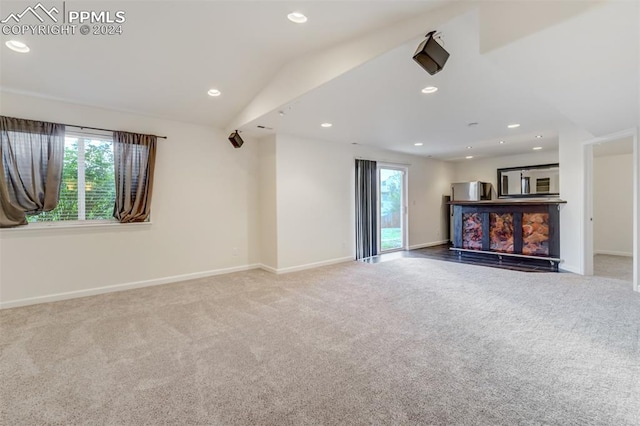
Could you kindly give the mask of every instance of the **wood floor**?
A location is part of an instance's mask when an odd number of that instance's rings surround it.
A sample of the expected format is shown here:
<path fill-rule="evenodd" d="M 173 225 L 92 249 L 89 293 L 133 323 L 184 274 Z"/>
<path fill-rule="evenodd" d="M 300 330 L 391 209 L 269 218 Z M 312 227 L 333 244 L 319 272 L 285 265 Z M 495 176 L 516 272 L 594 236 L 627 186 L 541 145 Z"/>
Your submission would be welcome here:
<path fill-rule="evenodd" d="M 427 258 L 459 263 L 472 264 L 483 266 L 527 272 L 556 272 L 552 264 L 547 260 L 534 261 L 508 257 L 504 257 L 500 260 L 497 255 L 495 257 L 470 253 L 458 253 L 449 249 L 449 244 L 435 246 L 413 250 L 384 253 L 380 255 L 362 260 L 369 263 L 377 263 L 395 259 L 402 257 Z"/>

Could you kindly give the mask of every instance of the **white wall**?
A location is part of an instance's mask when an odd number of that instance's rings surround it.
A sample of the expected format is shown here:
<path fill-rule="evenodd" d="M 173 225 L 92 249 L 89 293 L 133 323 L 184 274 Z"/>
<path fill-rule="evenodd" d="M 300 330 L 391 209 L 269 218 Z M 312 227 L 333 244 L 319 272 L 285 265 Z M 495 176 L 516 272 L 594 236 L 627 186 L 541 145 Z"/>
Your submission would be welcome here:
<path fill-rule="evenodd" d="M 271 270 L 282 271 L 353 258 L 354 248 L 354 158 L 363 157 L 388 162 L 409 164 L 409 244 L 415 247 L 443 241 L 445 232 L 442 216 L 442 196 L 448 193 L 454 169 L 449 163 L 350 145 L 306 140 L 285 135 L 256 141 L 247 140 L 241 149 L 233 149 L 223 131 L 196 125 L 3 92 L 0 113 L 9 116 L 163 135 L 169 139 L 159 139 L 152 209 L 152 224 L 99 227 L 37 229 L 31 226 L 0 231 L 0 303 L 5 307 L 41 302 L 174 281 L 253 267 L 260 264 Z"/>
<path fill-rule="evenodd" d="M 81 295 L 104 291 L 99 288 L 152 280 L 149 284 L 176 277 L 188 278 L 196 274 L 210 274 L 225 270 L 241 269 L 259 261 L 257 226 L 257 155 L 255 145 L 249 141 L 240 149 L 234 149 L 222 131 L 200 126 L 7 93 L 2 93 L 1 115 L 163 135 L 169 139 L 159 139 L 152 209 L 152 224 L 73 229 L 34 229 L 24 228 L 0 231 L 0 302 L 5 306 L 51 300 L 62 293 Z"/>
<path fill-rule="evenodd" d="M 445 237 L 446 226 L 442 220 L 442 195 L 447 195 L 453 174 L 451 164 L 420 157 L 412 156 L 371 149 L 361 145 L 344 144 L 310 140 L 288 135 L 277 135 L 277 152 L 278 268 L 284 270 L 310 264 L 343 260 L 354 257 L 355 194 L 354 163 L 356 157 L 386 162 L 408 164 L 409 209 L 409 245 L 414 247 L 441 242 Z"/>
<path fill-rule="evenodd" d="M 560 250 L 563 261 L 560 265 L 560 269 L 580 274 L 585 274 L 585 164 L 584 143 L 592 139 L 593 135 L 576 127 L 565 127 L 560 132 L 559 158 L 560 168 L 560 197 L 567 202 L 560 208 L 560 233 L 561 245 Z"/>
<path fill-rule="evenodd" d="M 594 249 L 595 253 L 629 256 L 633 256 L 633 154 L 628 154 L 619 155 L 594 157 L 593 164 L 593 209 Z"/>
<path fill-rule="evenodd" d="M 259 180 L 258 178 L 259 205 L 260 263 L 269 270 L 277 270 L 277 251 L 278 247 L 277 240 L 277 229 L 276 166 L 276 139 L 274 134 L 258 141 L 257 144 L 259 155 Z"/>
<path fill-rule="evenodd" d="M 562 131 L 559 153 L 550 152 L 468 161 L 454 164 L 355 145 L 309 140 L 285 134 L 246 143 L 241 149 L 234 149 L 222 131 L 201 126 L 2 92 L 1 114 L 10 116 L 166 135 L 168 140 L 159 140 L 152 210 L 152 224 L 70 229 L 35 229 L 31 227 L 0 231 L 0 303 L 5 307 L 178 280 L 248 268 L 261 263 L 270 269 L 282 271 L 352 258 L 354 251 L 354 158 L 366 158 L 384 162 L 409 164 L 409 245 L 414 248 L 443 241 L 446 231 L 442 216 L 442 195 L 449 195 L 450 182 L 474 180 L 496 182 L 496 168 L 533 164 L 560 162 L 560 196 L 568 202 L 561 210 L 561 253 L 563 269 L 580 273 L 584 272 L 584 161 L 581 144 L 592 136 L 581 131 Z M 617 191 L 596 191 L 612 195 Z"/>
<path fill-rule="evenodd" d="M 487 182 L 491 182 L 495 192 L 497 189 L 497 168 L 504 168 L 557 163 L 559 157 L 558 150 L 550 150 L 548 151 L 533 152 L 526 154 L 485 158 L 476 158 L 453 163 L 455 182 L 480 181 Z M 496 195 L 494 191 L 494 199 Z"/>

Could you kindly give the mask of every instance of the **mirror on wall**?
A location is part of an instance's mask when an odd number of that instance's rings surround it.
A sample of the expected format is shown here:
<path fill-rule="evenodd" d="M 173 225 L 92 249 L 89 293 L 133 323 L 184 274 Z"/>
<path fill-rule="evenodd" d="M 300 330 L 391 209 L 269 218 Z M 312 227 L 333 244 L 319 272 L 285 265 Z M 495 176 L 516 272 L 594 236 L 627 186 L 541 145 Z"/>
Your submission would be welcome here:
<path fill-rule="evenodd" d="M 559 196 L 559 163 L 551 164 L 506 168 L 497 169 L 497 186 L 498 198 L 538 197 L 555 196 Z"/>

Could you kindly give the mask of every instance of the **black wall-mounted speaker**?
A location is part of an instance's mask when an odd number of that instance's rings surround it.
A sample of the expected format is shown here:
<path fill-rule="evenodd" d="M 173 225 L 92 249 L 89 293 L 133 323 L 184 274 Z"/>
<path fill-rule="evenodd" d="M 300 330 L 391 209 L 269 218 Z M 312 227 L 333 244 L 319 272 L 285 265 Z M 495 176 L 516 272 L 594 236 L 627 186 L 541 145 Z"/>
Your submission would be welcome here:
<path fill-rule="evenodd" d="M 235 148 L 239 148 L 243 145 L 244 141 L 243 140 L 240 136 L 237 130 L 230 134 L 229 139 L 232 144 Z"/>
<path fill-rule="evenodd" d="M 416 62 L 432 76 L 442 70 L 449 57 L 449 53 L 432 37 L 437 31 L 433 31 L 428 33 L 425 40 L 419 45 L 413 57 Z"/>

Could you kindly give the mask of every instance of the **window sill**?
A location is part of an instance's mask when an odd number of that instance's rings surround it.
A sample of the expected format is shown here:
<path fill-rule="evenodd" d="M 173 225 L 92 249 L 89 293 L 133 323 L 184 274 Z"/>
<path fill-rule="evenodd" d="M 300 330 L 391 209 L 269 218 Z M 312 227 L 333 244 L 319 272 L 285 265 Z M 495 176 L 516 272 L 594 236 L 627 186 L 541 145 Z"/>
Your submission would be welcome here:
<path fill-rule="evenodd" d="M 22 226 L 10 228 L 4 228 L 0 229 L 0 233 L 9 232 L 7 233 L 16 232 L 34 231 L 45 230 L 79 229 L 92 228 L 119 227 L 128 227 L 147 226 L 153 223 L 149 221 L 145 222 L 123 223 L 110 220 L 91 220 L 87 221 L 77 221 L 55 222 L 41 222 L 31 223 L 25 226 Z"/>

